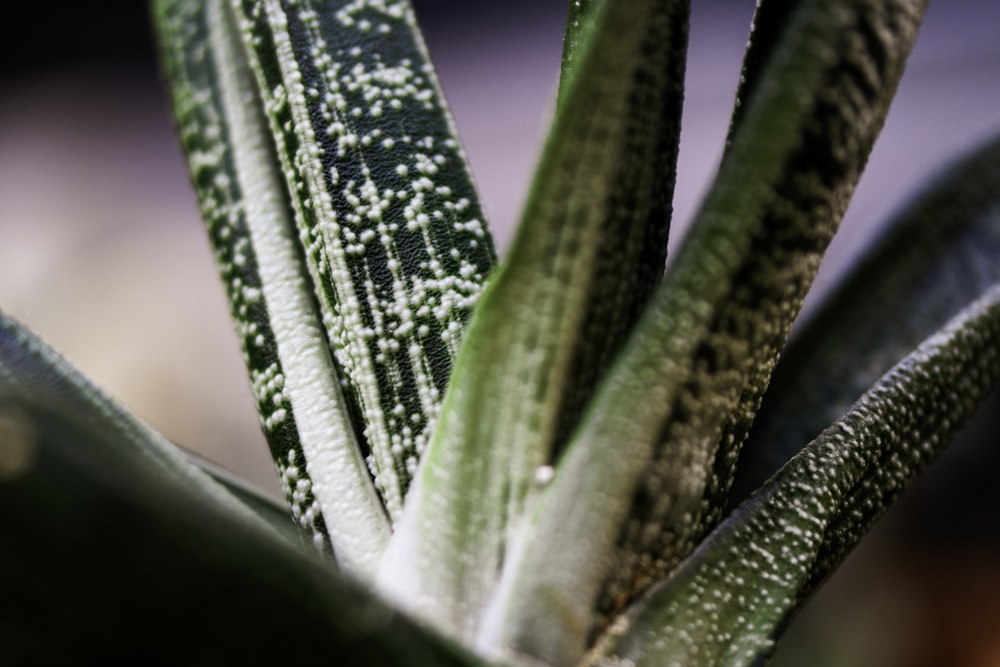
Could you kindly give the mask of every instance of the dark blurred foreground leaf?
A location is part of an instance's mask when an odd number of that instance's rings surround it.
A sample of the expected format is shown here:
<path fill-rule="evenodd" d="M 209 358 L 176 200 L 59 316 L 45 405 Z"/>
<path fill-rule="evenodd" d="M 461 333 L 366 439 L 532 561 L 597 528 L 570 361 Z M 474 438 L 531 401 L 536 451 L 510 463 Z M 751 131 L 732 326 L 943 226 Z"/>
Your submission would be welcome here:
<path fill-rule="evenodd" d="M 341 664 L 470 664 L 459 653 L 427 634 L 348 580 L 330 574 L 319 556 L 283 538 L 240 500 L 191 464 L 183 453 L 117 405 L 23 327 L 0 312 L 0 648 L 3 664 L 70 664 L 125 659 L 132 664 L 147 664 L 150 658 L 183 664 L 282 664 L 287 661 L 338 656 Z"/>
<path fill-rule="evenodd" d="M 4 538 L 0 556 L 0 638 L 5 664 L 60 664 L 119 658 L 139 665 L 155 658 L 185 664 L 282 664 L 337 657 L 338 664 L 425 665 L 471 664 L 350 582 L 331 576 L 318 560 L 234 517 L 221 506 L 200 503 L 153 462 L 138 453 L 120 449 L 96 433 L 80 429 L 72 419 L 35 404 L 0 398 L 0 529 Z M 23 464 L 3 466 L 15 456 L 20 451 Z"/>
<path fill-rule="evenodd" d="M 244 504 L 273 529 L 283 536 L 292 544 L 299 544 L 302 539 L 295 523 L 290 520 L 290 510 L 286 502 L 263 491 L 224 467 L 189 451 L 185 451 L 190 461 L 223 487 Z"/>
<path fill-rule="evenodd" d="M 121 448 L 46 407 L 21 400 L 0 397 L 0 529 L 4 538 L 0 556 L 0 638 L 5 664 L 85 662 L 92 659 L 126 659 L 134 663 L 168 659 L 184 664 L 278 664 L 337 656 L 338 664 L 431 665 L 471 664 L 456 651 L 429 636 L 351 582 L 332 576 L 317 559 L 232 514 L 220 505 L 201 503 L 156 463 L 137 452 Z"/>

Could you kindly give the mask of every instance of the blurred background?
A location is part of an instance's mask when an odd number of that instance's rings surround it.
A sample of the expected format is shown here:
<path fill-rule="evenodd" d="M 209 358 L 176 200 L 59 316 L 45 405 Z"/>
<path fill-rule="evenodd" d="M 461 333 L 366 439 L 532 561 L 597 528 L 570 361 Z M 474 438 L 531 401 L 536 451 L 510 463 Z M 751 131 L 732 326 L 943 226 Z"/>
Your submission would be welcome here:
<path fill-rule="evenodd" d="M 92 378 L 174 441 L 220 462 L 273 493 L 278 487 L 256 419 L 241 359 L 172 126 L 143 2 L 127 1 L 98 3 L 28 4 L 0 26 L 0 307 L 27 324 Z M 778 664 L 931 666 L 936 665 L 1000 666 L 1000 490 L 993 481 L 1000 465 L 996 396 L 962 438 L 885 519 L 795 622 Z M 526 189 L 556 85 L 565 7 L 563 0 L 508 1 L 503 3 L 413 0 L 473 168 L 501 253 L 506 249 Z M 945 160 L 1000 129 L 1000 4 L 994 0 L 951 0 L 933 3 L 883 134 L 817 283 L 820 293 L 892 210 Z M 754 1 L 700 0 L 693 3 L 690 58 L 672 243 L 676 243 L 718 165 Z"/>

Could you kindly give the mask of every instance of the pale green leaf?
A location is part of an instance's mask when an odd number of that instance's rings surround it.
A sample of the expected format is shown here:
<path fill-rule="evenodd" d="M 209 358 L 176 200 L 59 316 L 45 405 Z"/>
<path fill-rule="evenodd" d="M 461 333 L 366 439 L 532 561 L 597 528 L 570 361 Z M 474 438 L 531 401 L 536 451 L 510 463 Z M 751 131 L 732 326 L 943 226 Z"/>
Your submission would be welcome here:
<path fill-rule="evenodd" d="M 597 663 L 655 666 L 706 664 L 748 665 L 771 652 L 777 634 L 817 581 L 824 578 L 913 477 L 948 444 L 952 435 L 1000 379 L 1000 288 L 997 284 L 892 369 L 842 417 L 805 448 L 711 534 L 687 560 L 622 618 L 604 639 Z"/>
<path fill-rule="evenodd" d="M 563 446 L 598 381 L 632 328 L 663 270 L 678 139 L 688 10 L 686 1 L 627 0 L 595 8 L 594 28 L 577 55 L 579 68 L 565 91 L 510 255 L 486 291 L 470 325 L 448 393 L 437 432 L 415 482 L 404 517 L 392 539 L 380 576 L 385 591 L 440 625 L 471 639 L 500 567 L 505 543 L 520 517 L 535 480 L 544 478 L 547 468 Z"/>
<path fill-rule="evenodd" d="M 506 557 L 500 600 L 504 644 L 512 650 L 564 666 L 579 659 L 593 634 L 615 613 L 688 553 L 719 518 L 737 455 L 780 349 L 881 127 L 926 4 L 904 0 L 830 2 L 808 0 L 800 3 L 758 86 L 750 99 L 710 192 L 686 240 L 614 367 L 607 375 L 533 512 L 532 520 Z"/>

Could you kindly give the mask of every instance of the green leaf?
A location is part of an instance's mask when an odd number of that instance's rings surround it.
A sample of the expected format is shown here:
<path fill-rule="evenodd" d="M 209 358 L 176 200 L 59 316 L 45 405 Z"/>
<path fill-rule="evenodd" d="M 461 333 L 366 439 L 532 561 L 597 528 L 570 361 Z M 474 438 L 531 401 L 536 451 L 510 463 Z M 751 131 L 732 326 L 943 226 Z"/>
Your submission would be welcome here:
<path fill-rule="evenodd" d="M 372 571 L 390 532 L 388 522 L 362 457 L 350 409 L 342 393 L 291 216 L 289 196 L 233 16 L 225 0 L 160 0 L 155 7 L 164 68 L 172 85 L 175 115 L 239 335 L 261 418 L 293 516 L 307 539 L 320 548 L 332 548 L 342 567 L 363 577 Z"/>
<path fill-rule="evenodd" d="M 0 529 L 4 542 L 0 555 L 0 634 L 5 664 L 97 664 L 108 662 L 202 665 L 239 664 L 319 664 L 335 659 L 340 664 L 471 666 L 478 663 L 458 649 L 423 631 L 356 584 L 332 575 L 320 559 L 289 544 L 250 516 L 204 494 L 195 474 L 175 473 L 171 463 L 136 444 L 128 427 L 109 428 L 96 402 L 85 406 L 63 395 L 50 375 L 40 374 L 39 385 L 28 387 L 9 381 L 6 364 L 0 380 Z M 6 323 L 0 341 L 7 359 L 11 338 Z"/>
<path fill-rule="evenodd" d="M 252 509 L 190 462 L 187 456 L 150 427 L 120 406 L 20 323 L 0 311 L 0 398 L 26 404 L 45 406 L 47 410 L 58 412 L 62 421 L 107 440 L 112 446 L 135 453 L 129 455 L 146 459 L 165 476 L 184 487 L 186 494 L 203 502 L 218 505 L 261 530 L 277 535 Z M 1 457 L 0 468 L 17 468 L 30 462 L 29 451 L 19 448 L 11 449 L 7 443 Z"/>
<path fill-rule="evenodd" d="M 596 9 L 603 7 L 604 3 L 600 0 L 570 0 L 568 8 L 561 63 L 561 71 L 559 85 L 559 99 L 563 98 L 571 74 L 576 68 L 580 46 L 585 40 L 585 31 L 591 28 L 592 19 L 597 12 Z"/>
<path fill-rule="evenodd" d="M 209 476 L 250 509 L 274 530 L 293 544 L 301 543 L 301 534 L 297 528 L 297 523 L 290 520 L 291 513 L 288 505 L 245 480 L 226 468 L 192 452 L 181 449 L 189 461 Z"/>
<path fill-rule="evenodd" d="M 433 442 L 425 458 L 380 573 L 384 589 L 405 605 L 417 601 L 417 612 L 470 639 L 500 568 L 504 544 L 520 517 L 538 471 L 544 472 L 566 441 L 595 386 L 632 327 L 663 272 L 679 129 L 688 8 L 686 1 L 635 0 L 605 4 L 578 55 L 578 67 L 560 106 L 509 258 L 483 296 L 468 331 Z"/>
<path fill-rule="evenodd" d="M 478 198 L 408 1 L 370 0 L 233 0 L 287 184 L 308 271 L 360 440 L 385 507 L 393 521 L 399 517 L 407 489 L 432 432 L 466 322 L 496 258 Z"/>
<path fill-rule="evenodd" d="M 637 667 L 700 664 L 748 665 L 771 652 L 778 631 L 818 581 L 824 578 L 913 477 L 948 444 L 952 435 L 1000 379 L 1000 287 L 998 283 L 891 370 L 842 417 L 805 448 L 711 534 L 684 563 L 625 616 L 604 641 L 599 660 L 624 661 Z"/>
<path fill-rule="evenodd" d="M 742 455 L 732 495 L 735 500 L 744 499 L 783 463 L 841 413 L 891 365 L 954 315 L 958 309 L 1000 278 L 1000 136 L 950 166 L 887 226 L 881 237 L 867 251 L 784 350 Z"/>
<path fill-rule="evenodd" d="M 767 85 L 768 78 L 763 74 L 767 71 L 767 65 L 773 54 L 779 50 L 785 42 L 782 35 L 796 19 L 796 9 L 802 4 L 800 0 L 758 0 L 753 17 L 750 36 L 742 65 L 741 75 L 727 139 L 727 148 L 742 120 L 749 101 L 754 95 L 760 84 Z M 858 26 L 863 30 L 870 29 L 870 24 Z M 877 35 L 873 35 L 875 42 L 879 39 Z M 864 31 L 858 34 L 864 38 Z"/>
<path fill-rule="evenodd" d="M 531 521 L 507 555 L 501 591 L 494 606 L 503 646 L 554 664 L 571 664 L 583 654 L 589 638 L 621 608 L 686 555 L 720 517 L 737 455 L 781 347 L 884 119 L 926 5 L 905 0 L 829 2 L 801 1 L 773 55 L 734 135 L 715 182 L 687 238 L 616 363 L 599 388 L 549 484 L 532 510 Z"/>

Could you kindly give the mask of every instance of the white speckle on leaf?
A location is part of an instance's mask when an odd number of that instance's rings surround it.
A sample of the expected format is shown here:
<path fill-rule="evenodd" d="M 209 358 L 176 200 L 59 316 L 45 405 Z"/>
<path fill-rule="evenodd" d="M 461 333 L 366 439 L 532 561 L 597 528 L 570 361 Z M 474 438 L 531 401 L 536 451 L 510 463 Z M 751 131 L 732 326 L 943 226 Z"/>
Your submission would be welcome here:
<path fill-rule="evenodd" d="M 541 488 L 546 486 L 553 480 L 555 473 L 553 466 L 546 465 L 544 466 L 540 466 L 535 469 L 533 480 L 534 486 Z"/>
<path fill-rule="evenodd" d="M 454 355 L 465 318 L 480 291 L 482 248 L 470 242 L 441 244 L 431 219 L 445 223 L 458 238 L 482 236 L 482 230 L 466 228 L 455 216 L 470 205 L 468 197 L 456 197 L 452 182 L 436 182 L 448 163 L 461 164 L 457 142 L 450 136 L 421 135 L 416 142 L 401 128 L 403 109 L 436 109 L 437 93 L 431 71 L 421 63 L 419 75 L 408 57 L 393 62 L 363 46 L 401 22 L 412 30 L 412 14 L 403 3 L 388 3 L 381 0 L 357 0 L 343 4 L 334 17 L 345 29 L 354 30 L 360 41 L 345 54 L 330 51 L 316 15 L 301 1 L 290 2 L 304 30 L 293 51 L 286 35 L 277 36 L 288 53 L 307 53 L 316 74 L 305 88 L 290 56 L 285 96 L 296 120 L 298 154 L 291 157 L 312 192 L 314 224 L 306 250 L 322 284 L 337 285 L 337 299 L 324 321 L 340 367 L 344 372 L 368 422 L 365 435 L 372 449 L 371 468 L 391 514 L 397 515 L 419 444 L 426 440 L 441 396 L 424 349 L 442 340 L 449 354 Z M 399 405 L 378 378 L 400 378 L 412 376 L 420 408 L 416 428 L 401 432 L 391 416 L 380 417 L 386 403 Z M 317 145 L 315 129 L 332 139 L 337 160 L 323 167 L 323 152 L 303 148 Z M 359 276 L 382 266 L 393 278 L 387 289 Z M 426 257 L 413 263 L 414 235 Z M 367 329 L 371 335 L 359 337 L 351 333 Z M 446 257 L 452 269 L 445 271 L 442 265 Z M 392 173 L 393 183 L 380 182 Z M 361 179 L 346 176 L 360 171 Z M 390 150 L 395 156 L 385 165 Z M 323 119 L 314 129 L 314 118 Z"/>

